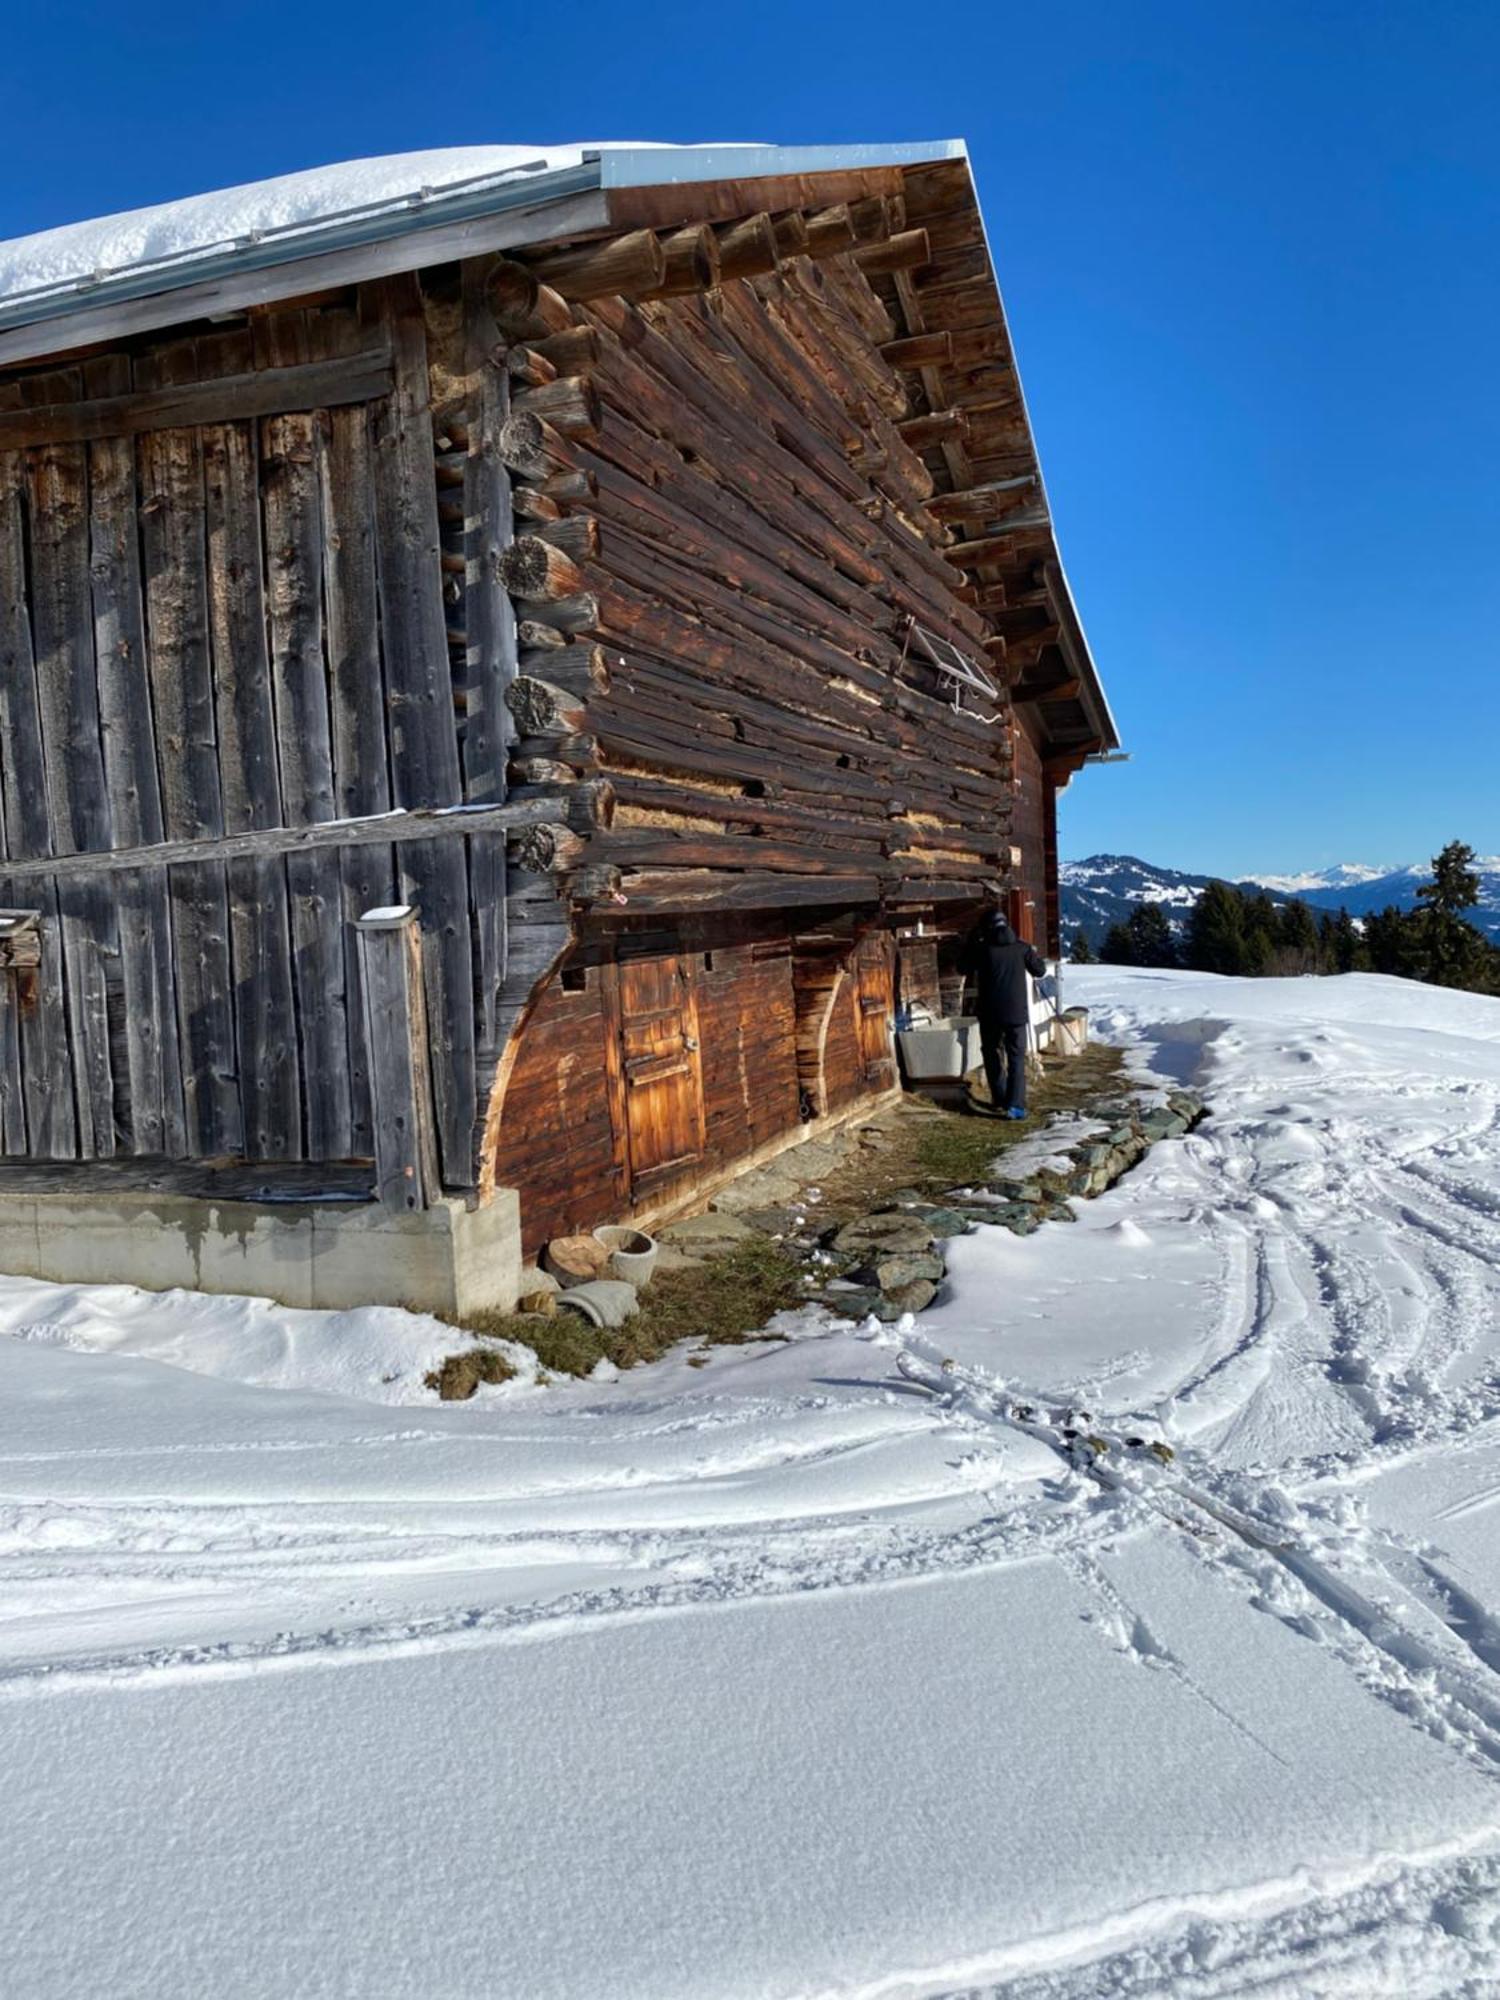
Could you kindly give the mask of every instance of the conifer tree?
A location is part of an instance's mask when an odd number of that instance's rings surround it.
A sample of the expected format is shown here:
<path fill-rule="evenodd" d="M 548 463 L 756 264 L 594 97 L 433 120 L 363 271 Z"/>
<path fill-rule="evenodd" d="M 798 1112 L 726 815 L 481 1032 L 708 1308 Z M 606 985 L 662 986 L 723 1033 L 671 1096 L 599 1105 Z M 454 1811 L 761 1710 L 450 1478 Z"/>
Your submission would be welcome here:
<path fill-rule="evenodd" d="M 1176 940 L 1169 920 L 1160 903 L 1144 900 L 1132 913 L 1125 926 L 1134 955 L 1131 962 L 1142 967 L 1173 968 L 1180 964 Z"/>
<path fill-rule="evenodd" d="M 1071 962 L 1076 965 L 1086 965 L 1094 962 L 1094 954 L 1087 932 L 1080 924 L 1074 931 L 1070 952 Z"/>
<path fill-rule="evenodd" d="M 1230 975 L 1240 974 L 1245 970 L 1246 952 L 1244 921 L 1244 899 L 1230 884 L 1217 880 L 1207 883 L 1187 922 L 1186 961 L 1195 970 Z"/>
<path fill-rule="evenodd" d="M 1100 963 L 1125 966 L 1137 964 L 1134 940 L 1126 924 L 1118 922 L 1108 927 L 1102 943 L 1100 953 Z"/>

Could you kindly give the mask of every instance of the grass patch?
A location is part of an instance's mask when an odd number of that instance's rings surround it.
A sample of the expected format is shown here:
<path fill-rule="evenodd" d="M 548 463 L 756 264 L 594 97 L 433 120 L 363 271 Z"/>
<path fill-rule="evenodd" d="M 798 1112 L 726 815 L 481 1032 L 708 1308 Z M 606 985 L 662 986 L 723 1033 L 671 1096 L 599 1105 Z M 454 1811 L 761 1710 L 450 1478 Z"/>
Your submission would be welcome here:
<path fill-rule="evenodd" d="M 1098 1042 L 1072 1057 L 1045 1062 L 1042 1077 L 1033 1080 L 1029 1096 L 1031 1115 L 1023 1122 L 995 1121 L 909 1097 L 880 1124 L 887 1143 L 863 1152 L 823 1183 L 823 1214 L 840 1219 L 864 1213 L 899 1188 L 910 1188 L 930 1197 L 985 1180 L 996 1157 L 1037 1132 L 1043 1115 L 1075 1111 L 1087 1114 L 1102 1101 L 1117 1098 L 1130 1088 L 1122 1050 Z"/>
<path fill-rule="evenodd" d="M 442 1400 L 467 1400 L 475 1394 L 480 1383 L 499 1383 L 513 1378 L 517 1370 L 495 1349 L 475 1348 L 446 1358 L 440 1368 L 425 1375 L 425 1386 L 435 1391 Z"/>
<path fill-rule="evenodd" d="M 623 1369 L 656 1359 L 682 1341 L 693 1339 L 707 1345 L 739 1344 L 757 1336 L 774 1313 L 803 1303 L 802 1264 L 768 1239 L 753 1238 L 726 1254 L 690 1267 L 658 1274 L 639 1296 L 639 1312 L 619 1329 L 598 1328 L 565 1308 L 550 1315 L 478 1314 L 465 1327 L 482 1338 L 507 1339 L 531 1348 L 548 1374 L 587 1377 L 602 1358 Z M 473 1395 L 479 1380 L 505 1380 L 515 1373 L 494 1350 L 477 1348 L 452 1358 L 427 1378 L 427 1385 L 449 1400 Z M 503 1367 L 504 1374 L 468 1374 L 477 1356 Z"/>

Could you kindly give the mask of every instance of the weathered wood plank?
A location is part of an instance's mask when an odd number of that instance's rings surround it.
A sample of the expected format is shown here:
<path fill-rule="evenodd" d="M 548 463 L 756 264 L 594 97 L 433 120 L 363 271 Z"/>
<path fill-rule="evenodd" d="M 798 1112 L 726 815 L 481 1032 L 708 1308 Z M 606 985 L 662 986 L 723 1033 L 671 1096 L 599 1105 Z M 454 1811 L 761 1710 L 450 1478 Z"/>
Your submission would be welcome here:
<path fill-rule="evenodd" d="M 548 787 L 544 793 L 514 792 L 503 807 L 446 807 L 430 811 L 393 812 L 359 820 L 342 820 L 299 827 L 283 827 L 191 840 L 171 840 L 149 847 L 6 862 L 9 876 L 30 882 L 126 872 L 142 867 L 178 867 L 189 864 L 220 863 L 256 855 L 285 855 L 305 851 L 363 847 L 398 841 L 410 847 L 553 823 L 575 825 L 584 832 L 608 823 L 612 807 L 612 788 L 601 780 L 585 780 L 571 788 Z"/>
<path fill-rule="evenodd" d="M 361 817 L 388 812 L 391 805 L 384 674 L 380 644 L 370 412 L 362 405 L 331 408 L 316 433 L 322 525 L 323 583 L 335 808 L 340 817 Z M 358 939 L 352 924 L 364 911 L 395 899 L 394 853 L 388 843 L 342 849 L 338 856 L 342 901 L 351 1133 L 353 1151 L 366 1156 L 374 1145 Z M 308 341 L 314 356 L 333 355 L 359 329 L 351 317 L 312 313 L 308 323 Z"/>
<path fill-rule="evenodd" d="M 111 832 L 102 758 L 89 577 L 89 537 L 86 458 L 82 447 L 65 445 L 30 454 L 27 470 L 30 534 L 32 632 L 52 849 L 58 854 L 107 845 Z M 118 943 L 112 906 L 98 882 L 77 881 L 60 886 L 58 907 L 65 983 L 65 1008 L 79 1152 L 83 1157 L 111 1157 L 116 1143 L 107 987 L 108 970 L 118 971 Z"/>
<path fill-rule="evenodd" d="M 224 832 L 208 618 L 203 465 L 199 433 L 182 429 L 147 433 L 139 439 L 138 454 L 147 633 L 165 830 L 170 841 L 217 840 Z M 170 878 L 175 979 L 187 1151 L 202 1155 L 240 1153 L 245 1139 L 236 1079 L 238 1069 L 225 869 L 207 860 L 178 868 Z M 141 387 L 192 379 L 196 362 L 190 342 L 144 357 L 135 368 Z"/>
<path fill-rule="evenodd" d="M 434 1123 L 420 930 L 416 912 L 406 905 L 367 912 L 356 924 L 362 967 L 362 991 L 371 1061 L 377 1199 L 396 1212 L 410 1212 L 427 1207 L 440 1191 L 440 1173 Z"/>
<path fill-rule="evenodd" d="M 464 623 L 466 632 L 464 754 L 465 798 L 472 803 L 498 803 L 505 797 L 507 752 L 513 729 L 504 694 L 517 673 L 518 650 L 515 615 L 496 571 L 496 554 L 509 545 L 513 534 L 510 475 L 497 450 L 500 430 L 509 415 L 510 380 L 494 361 L 501 335 L 489 312 L 481 267 L 473 262 L 465 268 L 464 288 L 467 366 L 470 385 L 469 439 L 464 471 L 465 536 Z M 484 836 L 470 846 L 470 891 L 474 913 L 477 1041 L 482 1071 L 493 1064 L 506 962 L 505 906 L 506 878 L 504 841 Z"/>
<path fill-rule="evenodd" d="M 390 392 L 391 368 L 389 351 L 374 349 L 340 361 L 262 370 L 232 377 L 167 385 L 155 390 L 98 394 L 82 399 L 0 414 L 0 450 L 82 443 L 136 436 L 155 430 L 225 424 L 279 414 L 363 402 Z"/>
<path fill-rule="evenodd" d="M 267 560 L 267 606 L 284 824 L 327 822 L 336 816 L 327 669 L 325 664 L 322 608 L 323 526 L 318 477 L 317 424 L 311 415 L 295 414 L 268 419 L 262 425 L 262 484 Z M 345 944 L 339 864 L 332 853 L 291 855 L 286 862 L 301 1045 L 306 1153 L 314 1159 L 347 1157 L 353 1150 L 346 1005 Z M 297 362 L 307 352 L 304 316 L 287 312 L 257 324 L 257 350 L 269 364 Z"/>
<path fill-rule="evenodd" d="M 18 454 L 0 453 L 0 795 L 3 799 L 5 843 L 8 857 L 46 856 L 50 850 L 45 769 L 30 620 L 25 552 L 24 464 Z M 16 1031 L 21 1054 L 24 1129 L 13 1094 L 8 1100 L 4 1138 L 6 1150 L 62 1159 L 76 1156 L 77 1136 L 64 1007 L 58 908 L 55 887 L 45 879 L 22 890 L 6 888 L 9 901 L 40 909 L 43 961 L 38 973 L 19 982 L 17 975 L 5 975 L 7 1009 L 20 1017 Z"/>
<path fill-rule="evenodd" d="M 401 808 L 451 805 L 463 797 L 443 604 L 425 329 L 420 292 L 415 278 L 387 280 L 366 290 L 361 309 L 387 328 L 393 344 L 396 384 L 392 397 L 372 406 L 381 627 L 391 720 L 392 802 Z M 465 1186 L 473 1181 L 472 1135 L 476 1098 L 473 950 L 465 857 L 456 846 L 442 844 L 398 851 L 402 897 L 421 909 L 428 1018 L 438 1057 L 434 1067 L 435 1108 L 444 1179 L 448 1185 Z"/>
<path fill-rule="evenodd" d="M 112 846 L 128 848 L 162 841 L 164 830 L 149 679 L 140 560 L 134 446 L 124 439 L 100 440 L 89 448 L 90 563 L 99 717 Z M 176 1018 L 170 907 L 165 872 L 141 869 L 113 888 L 119 941 L 129 1145 L 132 1152 L 179 1156 L 185 1151 L 186 1137 Z M 123 355 L 107 355 L 84 365 L 84 388 L 93 396 L 121 393 L 130 383 L 130 364 Z"/>
<path fill-rule="evenodd" d="M 279 826 L 283 815 L 267 637 L 258 440 L 253 422 L 208 425 L 202 432 L 205 485 L 208 610 L 214 678 L 224 825 L 227 832 Z M 246 1156 L 258 1160 L 289 1160 L 303 1157 L 298 1037 L 285 865 L 275 856 L 231 861 L 227 870 L 239 1081 Z M 250 337 L 237 333 L 217 340 L 218 359 L 243 367 L 251 360 Z"/>

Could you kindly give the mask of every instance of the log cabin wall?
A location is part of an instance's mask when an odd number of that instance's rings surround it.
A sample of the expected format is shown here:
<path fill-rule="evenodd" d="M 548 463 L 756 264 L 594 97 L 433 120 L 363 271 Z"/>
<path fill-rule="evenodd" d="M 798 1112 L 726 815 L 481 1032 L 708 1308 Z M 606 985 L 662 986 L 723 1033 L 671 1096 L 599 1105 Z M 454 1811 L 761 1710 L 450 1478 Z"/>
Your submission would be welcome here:
<path fill-rule="evenodd" d="M 140 338 L 73 364 L 17 371 L 0 384 L 0 898 L 42 912 L 43 966 L 27 986 L 0 976 L 0 1143 L 8 1154 L 89 1159 L 120 1153 L 292 1161 L 367 1157 L 373 1149 L 368 1068 L 350 920 L 369 906 L 409 900 L 423 911 L 427 1010 L 440 1054 L 432 1075 L 444 1179 L 457 1188 L 474 1182 L 476 987 L 487 979 L 483 930 L 472 922 L 470 869 L 493 839 L 371 843 L 288 854 L 270 832 L 498 794 L 463 764 L 442 597 L 428 351 L 429 303 L 412 277 L 248 316 L 235 326 Z M 143 850 L 144 864 L 103 875 L 76 857 Z"/>
<path fill-rule="evenodd" d="M 523 1248 L 534 1256 L 549 1238 L 634 1214 L 652 1214 L 681 1205 L 743 1160 L 763 1154 L 810 1122 L 889 1092 L 895 1080 L 890 1045 L 890 953 L 885 939 L 803 937 L 784 925 L 753 939 L 741 935 L 709 943 L 700 924 L 664 932 L 590 934 L 545 983 L 522 1029 L 505 1094 L 494 1165 L 497 1183 L 521 1188 Z M 634 1063 L 649 1089 L 676 1089 L 689 1114 L 681 1127 L 690 1135 L 699 1112 L 697 1145 L 659 1171 L 637 1151 Z M 645 972 L 655 1013 L 663 999 L 690 1010 L 699 1061 L 673 1064 L 656 1049 L 631 1055 L 631 994 Z M 806 1023 L 816 1032 L 816 1053 L 808 1062 L 798 1034 Z"/>

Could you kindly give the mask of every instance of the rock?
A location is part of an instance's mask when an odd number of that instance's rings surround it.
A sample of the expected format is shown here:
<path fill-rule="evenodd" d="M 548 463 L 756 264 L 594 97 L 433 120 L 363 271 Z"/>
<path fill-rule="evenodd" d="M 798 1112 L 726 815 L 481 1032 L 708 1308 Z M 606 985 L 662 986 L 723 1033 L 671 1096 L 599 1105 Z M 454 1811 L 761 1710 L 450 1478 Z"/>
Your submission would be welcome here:
<path fill-rule="evenodd" d="M 773 1237 L 783 1237 L 794 1233 L 803 1226 L 804 1217 L 793 1207 L 781 1206 L 750 1209 L 739 1212 L 739 1218 L 748 1224 L 752 1229 Z"/>
<path fill-rule="evenodd" d="M 662 1245 L 693 1259 L 700 1259 L 726 1254 L 757 1234 L 754 1228 L 736 1214 L 717 1209 L 707 1213 L 686 1217 L 667 1224 L 656 1232 Z"/>
<path fill-rule="evenodd" d="M 1005 1176 L 994 1176 L 986 1184 L 1009 1201 L 1027 1203 L 1040 1202 L 1043 1198 L 1043 1189 L 1039 1178 L 1017 1179 Z"/>
<path fill-rule="evenodd" d="M 967 1233 L 971 1225 L 963 1213 L 951 1207 L 935 1206 L 925 1206 L 911 1210 L 914 1218 L 920 1221 L 937 1238 L 944 1239 Z"/>
<path fill-rule="evenodd" d="M 841 1316 L 860 1320 L 872 1314 L 884 1317 L 885 1298 L 874 1287 L 829 1286 L 813 1295 L 816 1300 Z"/>
<path fill-rule="evenodd" d="M 609 1263 L 611 1251 L 590 1234 L 559 1237 L 551 1240 L 547 1245 L 544 1254 L 545 1270 L 555 1278 L 564 1290 L 602 1277 Z"/>
<path fill-rule="evenodd" d="M 903 1212 L 868 1215 L 845 1224 L 836 1231 L 831 1240 L 833 1249 L 843 1252 L 918 1253 L 929 1250 L 935 1237 L 926 1224 Z"/>
<path fill-rule="evenodd" d="M 849 1277 L 855 1284 L 871 1286 L 888 1293 L 917 1281 L 938 1282 L 945 1274 L 944 1259 L 933 1253 L 899 1253 L 874 1257 L 850 1270 Z"/>
<path fill-rule="evenodd" d="M 886 1292 L 882 1307 L 876 1307 L 877 1315 L 884 1318 L 890 1308 L 894 1307 L 897 1315 L 908 1312 L 915 1313 L 921 1312 L 931 1303 L 937 1292 L 937 1284 L 924 1279 L 915 1279 L 907 1284 Z"/>
<path fill-rule="evenodd" d="M 1147 1112 L 1142 1120 L 1142 1133 L 1148 1143 L 1154 1143 L 1185 1130 L 1185 1120 L 1169 1109 L 1158 1107 Z"/>
<path fill-rule="evenodd" d="M 743 1214 L 748 1210 L 769 1205 L 782 1205 L 796 1200 L 801 1191 L 801 1183 L 778 1166 L 776 1171 L 769 1167 L 754 1170 L 721 1191 L 713 1200 L 712 1207 L 715 1211 Z"/>

